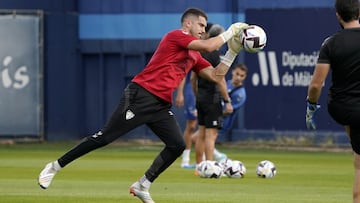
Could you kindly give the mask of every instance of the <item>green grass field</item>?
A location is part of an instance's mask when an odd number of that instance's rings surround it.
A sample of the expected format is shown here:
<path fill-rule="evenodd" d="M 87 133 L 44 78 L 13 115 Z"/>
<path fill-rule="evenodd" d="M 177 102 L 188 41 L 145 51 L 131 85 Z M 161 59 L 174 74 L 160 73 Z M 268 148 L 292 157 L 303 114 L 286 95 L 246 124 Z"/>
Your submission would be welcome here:
<path fill-rule="evenodd" d="M 154 182 L 150 191 L 154 200 L 158 203 L 261 203 L 341 203 L 352 202 L 352 191 L 353 175 L 352 156 L 350 152 L 308 152 L 229 148 L 223 146 L 219 149 L 228 154 L 230 158 L 240 160 L 244 163 L 247 169 L 247 175 L 242 179 L 231 179 L 227 178 L 215 179 L 204 179 L 194 176 L 192 169 L 180 169 L 180 158 Z M 158 144 L 150 146 L 142 145 L 133 146 L 112 145 L 96 150 L 72 163 L 58 173 L 49 189 L 43 191 L 37 184 L 37 176 L 46 163 L 57 158 L 73 146 L 73 143 L 49 143 L 45 144 L 20 144 L 0 146 L 0 203 L 107 203 L 114 202 L 135 203 L 140 201 L 129 194 L 128 187 L 142 175 L 161 148 Z M 262 159 L 268 159 L 275 162 L 278 174 L 272 179 L 262 179 L 255 176 L 255 166 Z"/>

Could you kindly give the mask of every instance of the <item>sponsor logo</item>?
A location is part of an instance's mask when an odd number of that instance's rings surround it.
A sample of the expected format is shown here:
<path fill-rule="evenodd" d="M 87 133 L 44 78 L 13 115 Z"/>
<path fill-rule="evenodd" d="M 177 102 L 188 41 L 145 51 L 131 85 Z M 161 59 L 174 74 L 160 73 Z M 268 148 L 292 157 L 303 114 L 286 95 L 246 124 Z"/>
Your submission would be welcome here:
<path fill-rule="evenodd" d="M 30 78 L 27 72 L 27 66 L 13 67 L 12 62 L 13 62 L 13 58 L 11 56 L 7 56 L 2 60 L 1 64 L 4 68 L 2 69 L 0 73 L 0 77 L 1 83 L 4 88 L 22 89 L 26 87 L 29 83 L 30 82 Z"/>
<path fill-rule="evenodd" d="M 91 136 L 94 138 L 97 138 L 103 134 L 102 131 L 100 131 L 98 132 Z"/>
<path fill-rule="evenodd" d="M 218 122 L 219 121 L 216 120 L 212 121 L 212 125 L 215 126 L 219 125 L 218 124 Z"/>
<path fill-rule="evenodd" d="M 315 66 L 318 56 L 318 52 L 314 50 L 311 54 L 303 53 L 295 54 L 290 51 L 283 51 L 281 54 L 281 66 L 279 66 L 276 53 L 278 53 L 274 51 L 270 51 L 266 52 L 261 52 L 257 53 L 258 60 L 259 64 L 259 72 L 254 72 L 251 79 L 254 86 L 260 86 L 289 87 L 303 87 L 307 86 L 310 82 L 312 75 L 313 70 L 305 69 L 303 68 L 312 68 Z M 281 69 L 279 72 L 279 67 Z M 298 69 L 301 68 L 301 70 Z"/>
<path fill-rule="evenodd" d="M 126 113 L 126 118 L 125 116 L 126 120 L 129 120 L 133 118 L 134 116 L 135 118 L 135 114 L 130 110 L 127 110 Z"/>

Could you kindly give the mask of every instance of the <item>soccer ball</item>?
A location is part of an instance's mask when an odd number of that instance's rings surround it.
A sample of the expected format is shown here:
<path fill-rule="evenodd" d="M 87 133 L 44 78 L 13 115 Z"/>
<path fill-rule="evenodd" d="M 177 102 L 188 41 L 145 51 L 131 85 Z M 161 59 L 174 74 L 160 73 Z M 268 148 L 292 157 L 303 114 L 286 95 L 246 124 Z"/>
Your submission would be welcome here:
<path fill-rule="evenodd" d="M 256 174 L 258 177 L 265 178 L 271 178 L 275 176 L 277 171 L 274 163 L 268 160 L 264 160 L 259 163 L 258 164 L 256 170 Z"/>
<path fill-rule="evenodd" d="M 198 171 L 200 177 L 203 178 L 219 178 L 221 177 L 223 173 L 223 169 L 219 163 L 215 161 L 205 160 L 207 161 L 202 161 L 198 166 L 196 170 Z"/>
<path fill-rule="evenodd" d="M 243 178 L 246 172 L 246 168 L 244 164 L 240 161 L 236 160 L 232 160 L 229 164 L 228 163 L 225 169 L 224 168 L 224 173 L 230 178 Z"/>
<path fill-rule="evenodd" d="M 223 168 L 225 174 L 225 172 L 226 168 L 232 165 L 232 160 L 228 158 L 226 158 L 221 160 L 220 159 L 219 163 L 222 168 Z"/>
<path fill-rule="evenodd" d="M 265 46 L 267 41 L 267 37 L 265 31 L 260 26 L 256 25 L 250 25 L 250 27 L 246 29 L 242 30 L 244 31 L 240 33 L 240 41 L 245 51 L 252 53 L 255 53 L 261 51 Z"/>
<path fill-rule="evenodd" d="M 201 163 L 196 166 L 196 170 L 198 175 L 200 176 L 198 177 L 205 177 L 205 176 L 204 172 L 206 167 L 208 167 L 205 165 L 207 165 L 206 161 L 202 161 Z"/>

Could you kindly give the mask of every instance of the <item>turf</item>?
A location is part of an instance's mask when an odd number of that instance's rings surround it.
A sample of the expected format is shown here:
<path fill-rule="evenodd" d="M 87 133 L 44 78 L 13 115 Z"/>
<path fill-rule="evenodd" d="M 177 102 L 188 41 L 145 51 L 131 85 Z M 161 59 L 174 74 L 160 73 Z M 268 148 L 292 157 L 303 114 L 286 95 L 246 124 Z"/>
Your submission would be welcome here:
<path fill-rule="evenodd" d="M 231 148 L 224 147 L 219 148 L 233 159 L 241 160 L 247 168 L 247 175 L 241 179 L 231 179 L 227 178 L 215 179 L 204 179 L 194 176 L 192 169 L 180 169 L 180 158 L 157 179 L 151 188 L 152 197 L 158 203 L 264 203 L 338 203 L 351 202 L 353 176 L 352 155 L 348 152 L 309 152 Z M 48 162 L 58 157 L 72 147 L 74 143 L 48 143 L 44 144 L 19 144 L 4 146 L 0 146 L 0 202 L 9 203 L 87 203 L 98 202 L 105 203 L 116 202 L 135 203 L 141 201 L 129 195 L 128 190 L 129 186 L 142 175 L 161 148 L 159 145 L 146 146 L 142 145 L 132 145 L 128 146 L 116 145 L 111 145 L 90 153 L 69 165 L 58 173 L 49 189 L 43 190 L 38 187 L 36 179 L 43 166 Z M 271 179 L 263 179 L 255 176 L 255 169 L 257 162 L 266 159 L 273 161 L 277 168 L 277 175 Z"/>

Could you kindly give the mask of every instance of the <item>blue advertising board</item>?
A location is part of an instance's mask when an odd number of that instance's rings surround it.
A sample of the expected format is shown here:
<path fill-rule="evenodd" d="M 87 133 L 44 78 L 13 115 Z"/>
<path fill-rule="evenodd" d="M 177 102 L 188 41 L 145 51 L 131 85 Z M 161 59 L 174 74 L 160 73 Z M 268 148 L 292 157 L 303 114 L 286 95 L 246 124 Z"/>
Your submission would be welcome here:
<path fill-rule="evenodd" d="M 0 120 L 0 137 L 9 136 L 13 137 L 30 136 L 40 137 L 43 133 L 43 125 L 42 76 L 42 72 L 40 58 L 41 53 L 40 32 L 40 17 L 35 14 L 33 15 L 5 14 L 0 16 L 0 27 L 5 29 L 0 29 Z"/>
<path fill-rule="evenodd" d="M 258 53 L 245 53 L 245 62 L 249 69 L 248 77 L 246 83 L 248 97 L 245 110 L 245 129 L 252 129 L 277 130 L 283 131 L 305 130 L 305 116 L 307 89 L 309 83 L 317 60 L 319 48 L 324 39 L 340 29 L 333 9 L 327 8 L 312 8 L 302 9 L 296 8 L 292 9 L 248 9 L 245 13 L 247 23 L 261 25 L 267 34 L 267 45 L 264 50 Z M 327 111 L 327 91 L 331 82 L 330 73 L 324 85 L 322 94 L 319 101 L 322 107 L 317 115 L 317 124 L 319 130 L 330 131 L 343 131 L 343 128 L 332 120 Z"/>

